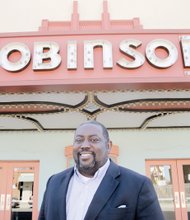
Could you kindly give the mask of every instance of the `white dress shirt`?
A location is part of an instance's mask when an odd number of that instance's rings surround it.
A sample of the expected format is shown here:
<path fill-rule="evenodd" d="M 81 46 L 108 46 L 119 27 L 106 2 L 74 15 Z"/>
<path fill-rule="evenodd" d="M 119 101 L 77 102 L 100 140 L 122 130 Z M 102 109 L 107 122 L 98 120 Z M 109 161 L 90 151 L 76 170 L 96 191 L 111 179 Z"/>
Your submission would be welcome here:
<path fill-rule="evenodd" d="M 89 206 L 97 189 L 101 182 L 110 164 L 110 160 L 108 159 L 106 163 L 100 168 L 99 169 L 92 178 L 86 177 L 80 174 L 76 168 L 74 174 L 71 179 L 69 183 L 66 200 L 66 204 L 67 220 L 83 220 L 85 216 Z"/>

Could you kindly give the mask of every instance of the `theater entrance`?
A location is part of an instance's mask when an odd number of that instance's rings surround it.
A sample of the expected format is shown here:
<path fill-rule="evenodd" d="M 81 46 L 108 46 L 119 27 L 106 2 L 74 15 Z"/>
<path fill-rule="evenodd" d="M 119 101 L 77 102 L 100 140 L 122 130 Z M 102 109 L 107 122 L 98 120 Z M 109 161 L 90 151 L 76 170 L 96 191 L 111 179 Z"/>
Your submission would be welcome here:
<path fill-rule="evenodd" d="M 153 183 L 159 199 L 160 204 L 165 216 L 165 220 L 190 220 L 190 159 L 178 160 L 147 160 L 146 162 L 147 174 L 151 179 Z"/>
<path fill-rule="evenodd" d="M 38 215 L 37 210 L 38 184 L 38 177 L 39 161 L 23 161 L 25 162 L 17 161 L 0 161 L 0 220 L 36 220 Z"/>

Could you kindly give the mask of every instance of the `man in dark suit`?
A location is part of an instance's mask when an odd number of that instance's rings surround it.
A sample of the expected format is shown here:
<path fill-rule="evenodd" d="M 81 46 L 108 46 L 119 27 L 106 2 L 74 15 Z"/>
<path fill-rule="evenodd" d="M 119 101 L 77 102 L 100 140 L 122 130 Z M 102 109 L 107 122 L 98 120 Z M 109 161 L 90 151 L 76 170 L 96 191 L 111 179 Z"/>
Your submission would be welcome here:
<path fill-rule="evenodd" d="M 117 165 L 108 158 L 111 147 L 111 143 L 107 129 L 101 124 L 95 121 L 87 121 L 79 126 L 76 131 L 75 134 L 73 146 L 73 156 L 76 164 L 74 168 L 70 168 L 58 174 L 52 176 L 48 181 L 38 220 L 164 220 L 162 212 L 160 208 L 158 200 L 151 181 L 146 177 L 123 167 Z"/>

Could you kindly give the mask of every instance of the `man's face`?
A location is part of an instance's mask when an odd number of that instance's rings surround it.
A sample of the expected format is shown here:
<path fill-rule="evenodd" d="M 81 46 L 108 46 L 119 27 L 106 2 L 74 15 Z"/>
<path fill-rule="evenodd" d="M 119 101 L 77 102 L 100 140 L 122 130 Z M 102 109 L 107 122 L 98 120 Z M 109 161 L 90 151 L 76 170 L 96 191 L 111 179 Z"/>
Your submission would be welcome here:
<path fill-rule="evenodd" d="M 90 124 L 84 124 L 79 127 L 76 131 L 74 140 L 73 149 L 73 156 L 76 163 L 78 169 L 80 173 L 84 175 L 89 177 L 93 176 L 98 169 L 102 166 L 104 165 L 108 158 L 108 156 L 110 149 L 110 145 L 109 141 L 105 138 L 103 134 L 102 127 L 98 125 L 92 124 L 88 123 Z"/>

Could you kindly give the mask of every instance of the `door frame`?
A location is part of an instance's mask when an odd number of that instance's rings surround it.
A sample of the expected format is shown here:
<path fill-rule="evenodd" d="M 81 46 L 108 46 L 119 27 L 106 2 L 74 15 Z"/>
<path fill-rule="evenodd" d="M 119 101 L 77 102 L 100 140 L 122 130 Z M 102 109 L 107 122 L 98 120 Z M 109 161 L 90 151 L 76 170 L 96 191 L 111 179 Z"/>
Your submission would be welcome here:
<path fill-rule="evenodd" d="M 171 159 L 147 159 L 145 160 L 146 166 L 146 173 L 149 178 L 150 176 L 150 166 L 153 165 L 170 165 L 171 167 L 171 175 L 172 175 L 174 199 L 176 220 L 188 220 L 187 214 L 188 215 L 187 205 L 185 201 L 185 195 L 184 178 L 182 165 L 190 165 L 190 159 L 188 158 L 175 158 L 173 159 L 169 158 Z"/>
<path fill-rule="evenodd" d="M 190 165 L 190 159 L 181 159 L 177 160 L 177 163 L 178 175 L 180 175 L 178 179 L 179 183 L 180 195 L 181 205 L 182 219 L 186 219 L 186 218 L 188 211 L 186 200 L 185 191 L 185 187 L 184 183 L 185 183 L 183 172 L 183 165 Z"/>
<path fill-rule="evenodd" d="M 0 186 L 0 219 L 6 219 L 4 218 L 5 216 L 5 211 L 6 195 L 6 187 L 7 177 L 6 173 L 7 175 L 7 170 L 4 164 L 2 163 L 0 163 L 0 180 L 4 180 L 5 181 L 1 181 Z"/>
<path fill-rule="evenodd" d="M 149 178 L 151 177 L 150 174 L 150 166 L 159 165 L 167 165 L 171 166 L 171 171 L 173 186 L 173 192 L 174 204 L 174 208 L 176 219 L 177 220 L 182 220 L 181 212 L 180 208 L 180 204 L 179 191 L 178 192 L 179 188 L 177 177 L 176 174 L 177 170 L 175 161 L 170 159 L 166 160 L 168 159 L 162 160 L 164 159 L 158 160 L 160 159 L 152 159 L 150 160 L 146 160 L 146 173 Z"/>
<path fill-rule="evenodd" d="M 12 190 L 12 184 L 13 176 L 14 172 L 13 169 L 19 167 L 33 167 L 34 169 L 34 176 L 33 195 L 33 199 L 32 216 L 32 220 L 37 220 L 38 216 L 38 195 L 39 175 L 39 161 L 37 160 L 0 160 L 0 167 L 4 166 L 4 174 L 2 174 L 6 176 L 4 183 L 7 186 L 2 188 L 4 189 L 0 191 L 1 195 L 5 195 L 4 208 L 4 214 L 2 210 L 0 216 L 4 216 L 4 219 L 6 220 L 10 220 L 11 210 Z"/>

